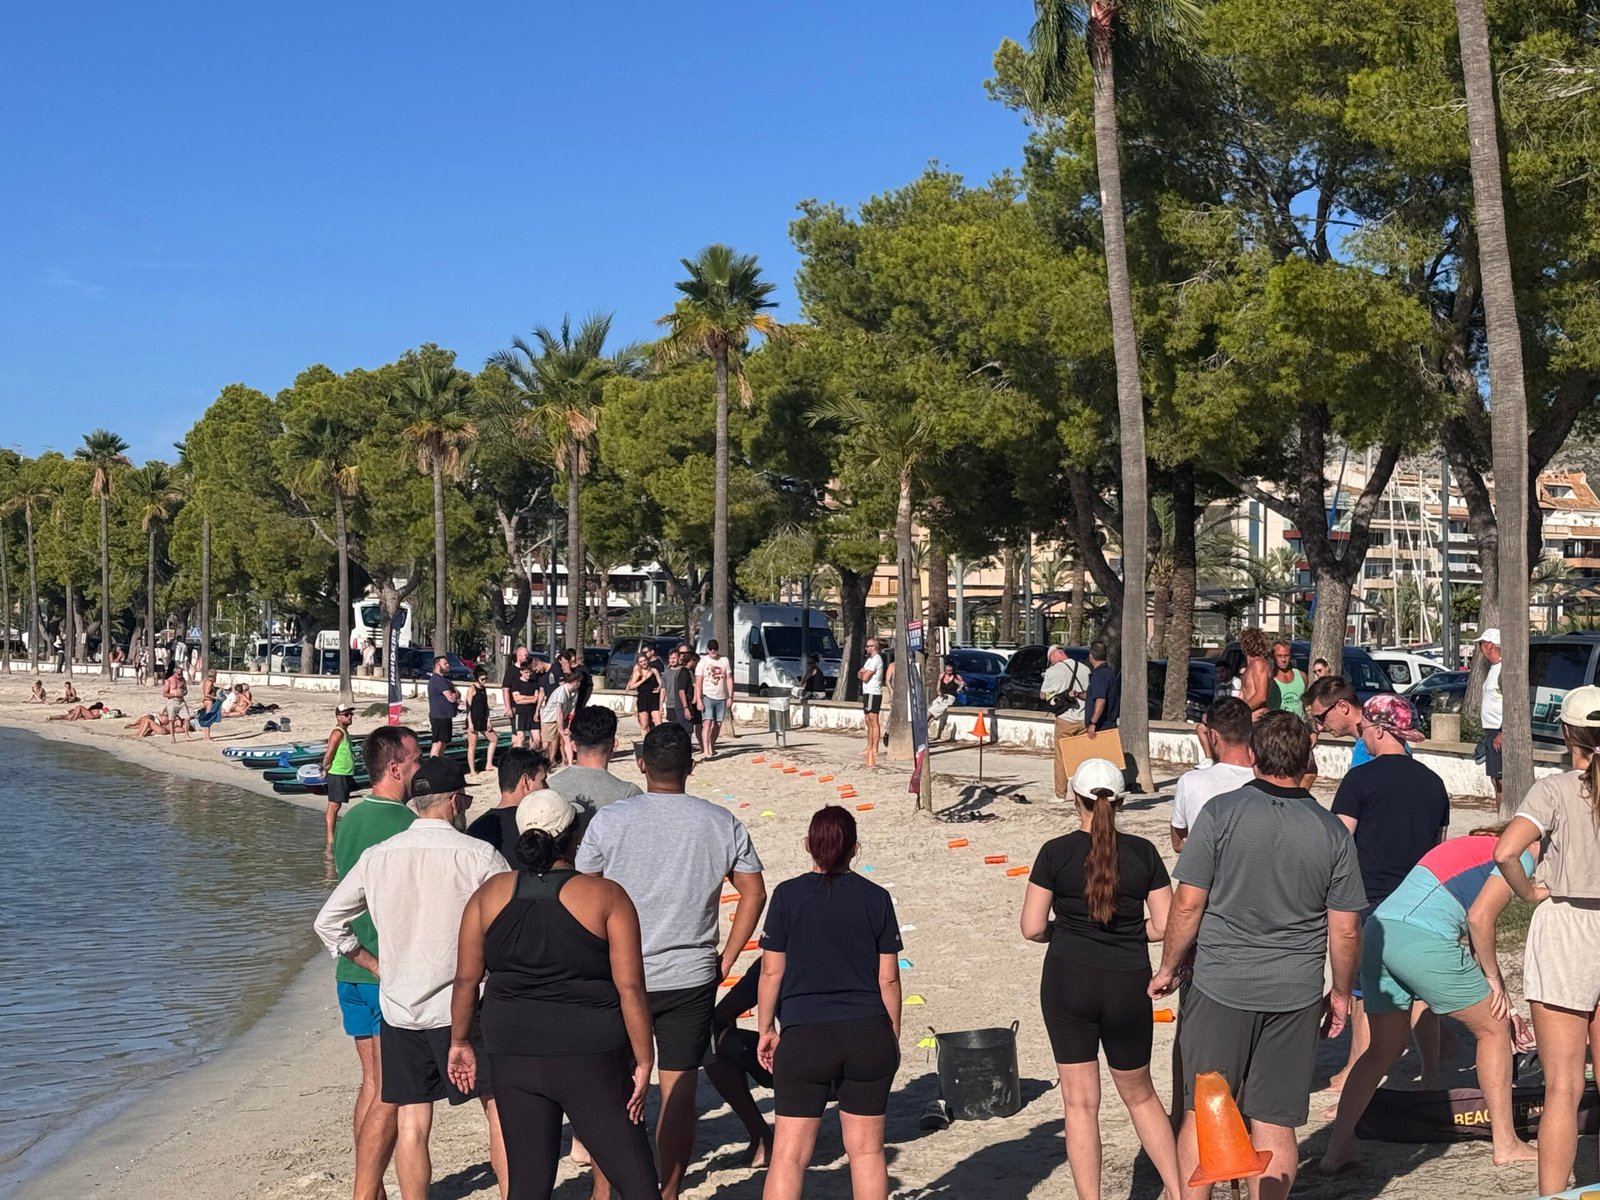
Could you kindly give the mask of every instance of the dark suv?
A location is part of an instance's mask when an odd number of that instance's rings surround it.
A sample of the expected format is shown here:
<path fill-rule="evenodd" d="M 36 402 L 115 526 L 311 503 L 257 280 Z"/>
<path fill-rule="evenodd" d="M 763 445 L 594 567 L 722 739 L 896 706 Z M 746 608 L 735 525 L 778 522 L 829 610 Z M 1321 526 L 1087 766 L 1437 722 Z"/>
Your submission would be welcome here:
<path fill-rule="evenodd" d="M 1048 666 L 1049 645 L 1027 645 L 1017 649 L 1011 656 L 1004 674 L 1000 676 L 996 686 L 995 706 L 1002 708 L 1047 711 L 1049 707 L 1039 694 L 1045 672 Z M 1087 647 L 1066 647 L 1065 651 L 1070 659 L 1084 664 L 1088 663 Z"/>
<path fill-rule="evenodd" d="M 664 663 L 669 655 L 680 643 L 681 639 L 674 636 L 659 636 L 650 638 L 628 637 L 616 639 L 611 649 L 604 673 L 604 687 L 614 690 L 625 690 L 637 659 L 639 647 L 646 643 L 654 649 L 659 659 Z"/>
<path fill-rule="evenodd" d="M 420 680 L 428 678 L 433 672 L 433 665 L 436 654 L 430 647 L 403 647 L 398 650 L 397 661 L 397 676 L 404 680 Z M 452 652 L 445 655 L 448 661 L 447 677 L 453 681 L 466 682 L 472 680 L 473 672 L 457 654 Z"/>

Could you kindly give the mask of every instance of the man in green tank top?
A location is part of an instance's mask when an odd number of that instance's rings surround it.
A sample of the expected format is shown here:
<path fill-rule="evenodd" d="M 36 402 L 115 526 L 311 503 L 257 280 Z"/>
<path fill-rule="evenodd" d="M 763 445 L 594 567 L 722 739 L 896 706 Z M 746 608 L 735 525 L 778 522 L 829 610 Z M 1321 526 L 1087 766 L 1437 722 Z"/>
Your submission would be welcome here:
<path fill-rule="evenodd" d="M 328 799 L 325 820 L 328 853 L 333 851 L 336 826 L 343 807 L 351 798 L 355 773 L 350 734 L 355 709 L 354 705 L 341 705 L 335 708 L 335 725 L 329 735 L 321 764 L 321 775 L 325 782 Z"/>
<path fill-rule="evenodd" d="M 1269 708 L 1290 712 L 1304 718 L 1303 694 L 1307 685 L 1305 674 L 1293 665 L 1291 658 L 1291 646 L 1287 640 L 1279 639 L 1272 646 L 1272 672 L 1269 691 Z"/>

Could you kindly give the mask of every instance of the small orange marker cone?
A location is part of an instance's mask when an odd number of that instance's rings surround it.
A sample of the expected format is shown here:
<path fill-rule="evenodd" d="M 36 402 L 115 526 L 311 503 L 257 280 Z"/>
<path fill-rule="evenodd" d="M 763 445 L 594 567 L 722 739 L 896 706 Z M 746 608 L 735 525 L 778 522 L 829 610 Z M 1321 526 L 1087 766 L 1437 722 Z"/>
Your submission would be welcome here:
<path fill-rule="evenodd" d="M 969 844 L 969 840 L 965 838 L 948 840 L 947 847 L 951 849 L 966 848 Z"/>
<path fill-rule="evenodd" d="M 1154 1009 L 1152 1015 L 1153 1023 L 1174 1023 L 1176 1019 L 1176 1015 L 1172 1009 Z"/>
<path fill-rule="evenodd" d="M 801 777 L 811 777 L 815 775 L 815 772 L 811 770 L 808 770 L 799 772 Z"/>
<path fill-rule="evenodd" d="M 724 904 L 737 902 L 740 898 L 739 893 L 735 892 L 736 893 L 724 894 L 720 897 L 720 902 Z"/>
<path fill-rule="evenodd" d="M 1002 854 L 1000 855 L 988 855 L 984 857 L 984 863 L 992 865 L 1003 864 L 1007 862 L 1007 856 Z"/>
<path fill-rule="evenodd" d="M 768 764 L 770 769 L 784 769 L 785 765 L 782 761 L 776 761 Z"/>
<path fill-rule="evenodd" d="M 974 738 L 981 741 L 987 741 L 989 734 L 984 718 L 984 713 L 980 710 L 977 715 L 971 733 Z"/>
<path fill-rule="evenodd" d="M 720 985 L 723 988 L 730 988 L 739 982 L 739 977 L 731 976 L 722 981 Z"/>
<path fill-rule="evenodd" d="M 856 811 L 862 812 L 871 811 L 876 807 L 872 802 L 855 805 Z"/>
<path fill-rule="evenodd" d="M 798 774 L 798 768 L 794 767 L 786 767 L 782 769 L 784 774 Z"/>
<path fill-rule="evenodd" d="M 1259 1176 L 1264 1173 L 1272 1157 L 1271 1152 L 1256 1150 L 1252 1144 L 1238 1108 L 1223 1076 L 1215 1071 L 1196 1075 L 1195 1086 L 1195 1121 L 1199 1153 L 1199 1163 L 1187 1186 L 1197 1187 Z"/>
<path fill-rule="evenodd" d="M 1031 868 L 1026 866 L 1018 866 L 1007 869 L 1005 873 L 1006 877 L 1015 877 L 1029 875 Z"/>
<path fill-rule="evenodd" d="M 745 952 L 752 951 L 759 948 L 759 940 L 749 940 L 744 947 Z"/>
<path fill-rule="evenodd" d="M 766 760 L 764 756 L 759 755 L 752 758 L 751 762 L 754 764 L 764 763 Z"/>
<path fill-rule="evenodd" d="M 830 774 L 826 775 L 821 775 L 816 778 L 819 783 L 833 782 L 834 776 Z"/>

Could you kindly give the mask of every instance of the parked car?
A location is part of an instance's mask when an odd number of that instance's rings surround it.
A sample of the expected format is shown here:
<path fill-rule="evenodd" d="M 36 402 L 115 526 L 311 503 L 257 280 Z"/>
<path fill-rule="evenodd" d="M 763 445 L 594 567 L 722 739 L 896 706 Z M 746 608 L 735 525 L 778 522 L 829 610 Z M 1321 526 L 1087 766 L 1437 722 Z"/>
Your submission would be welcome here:
<path fill-rule="evenodd" d="M 1560 706 L 1566 692 L 1576 687 L 1600 682 L 1600 632 L 1531 638 L 1530 643 L 1529 666 L 1533 736 L 1536 741 L 1554 745 L 1561 745 L 1562 737 L 1559 722 Z"/>
<path fill-rule="evenodd" d="M 604 686 L 614 690 L 625 690 L 637 658 L 640 644 L 650 644 L 664 664 L 667 657 L 679 644 L 681 639 L 675 636 L 658 636 L 649 638 L 629 637 L 616 639 L 610 650 L 604 672 Z"/>
<path fill-rule="evenodd" d="M 996 706 L 1002 708 L 1045 711 L 1049 706 L 1040 698 L 1039 693 L 1048 664 L 1049 645 L 1027 645 L 1018 648 L 1012 653 L 996 686 Z M 1066 650 L 1070 658 L 1080 662 L 1088 662 L 1087 649 L 1069 646 Z"/>
<path fill-rule="evenodd" d="M 1408 693 L 1425 679 L 1445 669 L 1440 662 L 1415 653 L 1393 650 L 1377 650 L 1370 653 L 1372 657 L 1386 673 L 1397 691 L 1403 694 Z"/>
<path fill-rule="evenodd" d="M 606 673 L 612 651 L 610 647 L 603 647 L 587 646 L 582 651 L 583 667 L 591 676 L 604 677 Z"/>
<path fill-rule="evenodd" d="M 432 674 L 436 651 L 427 647 L 399 647 L 396 664 L 398 678 L 405 680 L 423 680 Z M 459 655 L 448 651 L 444 656 L 448 660 L 447 675 L 452 681 L 463 682 L 470 681 L 473 674 Z"/>
<path fill-rule="evenodd" d="M 1217 682 L 1216 664 L 1213 660 L 1204 658 L 1190 658 L 1187 664 L 1186 701 L 1184 719 L 1196 722 L 1215 698 Z M 1162 715 L 1168 664 L 1167 660 L 1154 660 L 1148 666 L 1148 711 L 1151 719 L 1160 719 Z"/>
<path fill-rule="evenodd" d="M 1460 700 L 1466 694 L 1469 672 L 1464 670 L 1455 671 L 1441 670 L 1434 672 L 1413 687 L 1406 694 L 1416 711 L 1423 730 L 1431 736 L 1431 720 L 1436 704 L 1448 697 L 1458 708 Z"/>
<path fill-rule="evenodd" d="M 963 681 L 963 688 L 956 703 L 969 706 L 992 707 L 996 705 L 996 691 L 999 680 L 1006 670 L 1006 662 L 1003 656 L 992 651 L 972 648 L 955 648 L 950 651 L 945 660 Z"/>

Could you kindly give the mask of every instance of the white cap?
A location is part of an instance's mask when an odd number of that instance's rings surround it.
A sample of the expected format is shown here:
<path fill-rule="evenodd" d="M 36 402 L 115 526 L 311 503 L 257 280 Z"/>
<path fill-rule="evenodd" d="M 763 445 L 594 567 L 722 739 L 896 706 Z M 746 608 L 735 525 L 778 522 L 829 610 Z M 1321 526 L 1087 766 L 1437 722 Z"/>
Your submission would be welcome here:
<path fill-rule="evenodd" d="M 1585 685 L 1567 692 L 1561 702 L 1560 719 L 1563 724 L 1584 728 L 1600 728 L 1600 687 Z"/>
<path fill-rule="evenodd" d="M 578 815 L 578 808 L 556 791 L 547 788 L 533 792 L 518 803 L 516 814 L 516 826 L 520 835 L 536 827 L 552 837 L 558 837 L 570 827 Z"/>
<path fill-rule="evenodd" d="M 1127 788 L 1123 770 L 1108 760 L 1092 757 L 1081 764 L 1071 780 L 1072 791 L 1077 795 L 1086 799 L 1094 798 L 1097 792 L 1106 791 L 1112 793 L 1114 798 L 1120 798 Z"/>
<path fill-rule="evenodd" d="M 1496 627 L 1492 627 L 1481 630 L 1476 640 L 1480 643 L 1485 643 L 1496 646 L 1501 646 L 1501 635 L 1500 630 Z"/>

